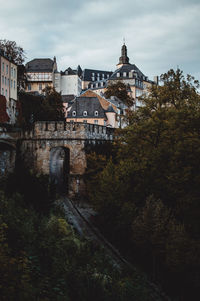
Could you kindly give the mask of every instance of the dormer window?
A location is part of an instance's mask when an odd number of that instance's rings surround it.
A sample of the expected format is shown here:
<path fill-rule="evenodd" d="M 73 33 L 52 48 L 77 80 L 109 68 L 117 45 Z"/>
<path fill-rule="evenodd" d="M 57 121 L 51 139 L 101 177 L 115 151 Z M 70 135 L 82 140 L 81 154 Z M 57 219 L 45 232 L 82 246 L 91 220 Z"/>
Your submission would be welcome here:
<path fill-rule="evenodd" d="M 98 116 L 98 111 L 95 111 L 94 114 L 96 116 Z"/>
<path fill-rule="evenodd" d="M 87 116 L 87 111 L 83 111 L 83 116 Z"/>
<path fill-rule="evenodd" d="M 72 114 L 73 117 L 77 116 L 76 115 L 76 111 L 73 111 Z"/>
<path fill-rule="evenodd" d="M 123 72 L 123 77 L 126 77 L 127 75 L 127 73 L 125 72 Z"/>
<path fill-rule="evenodd" d="M 120 72 L 117 72 L 117 77 L 120 77 Z"/>

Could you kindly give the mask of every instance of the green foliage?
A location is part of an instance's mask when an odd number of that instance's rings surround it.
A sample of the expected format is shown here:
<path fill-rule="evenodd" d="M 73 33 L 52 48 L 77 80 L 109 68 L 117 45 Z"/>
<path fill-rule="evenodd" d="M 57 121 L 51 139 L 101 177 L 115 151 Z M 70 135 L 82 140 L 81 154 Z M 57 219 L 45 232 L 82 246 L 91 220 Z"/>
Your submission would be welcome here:
<path fill-rule="evenodd" d="M 23 127 L 30 127 L 34 121 L 49 121 L 53 120 L 54 121 L 64 120 L 65 116 L 64 117 L 64 112 L 63 105 L 60 93 L 56 92 L 54 88 L 48 87 L 44 91 L 45 96 L 43 95 L 35 95 L 30 93 L 20 92 L 19 95 L 20 109 L 20 113 L 18 117 L 18 124 Z"/>
<path fill-rule="evenodd" d="M 110 98 L 111 96 L 115 96 L 117 97 L 123 102 L 127 105 L 130 106 L 133 104 L 133 100 L 131 98 L 128 94 L 127 90 L 127 86 L 122 82 L 121 81 L 117 81 L 116 83 L 109 84 L 106 90 L 105 94 L 106 98 Z"/>
<path fill-rule="evenodd" d="M 1 273 L 0 284 L 0 288 L 1 300 L 36 300 L 40 301 L 49 300 L 75 300 L 80 301 L 84 300 L 111 301 L 124 301 L 137 299 L 138 301 L 153 300 L 149 295 L 151 291 L 148 286 L 144 277 L 135 272 L 120 271 L 114 267 L 109 258 L 102 248 L 92 242 L 86 241 L 77 236 L 67 222 L 64 213 L 59 205 L 52 204 L 49 211 L 40 210 L 34 204 L 34 198 L 29 200 L 25 190 L 29 187 L 29 195 L 31 196 L 38 182 L 42 181 L 42 177 L 36 178 L 34 175 L 26 174 L 27 182 L 24 182 L 24 187 L 17 181 L 14 187 L 13 178 L 3 185 L 6 192 L 0 191 L 0 269 Z M 42 186 L 38 185 L 37 189 L 38 197 L 42 192 Z M 26 181 L 23 176 L 21 182 Z M 17 187 L 20 192 L 16 193 Z"/>
<path fill-rule="evenodd" d="M 143 267 L 150 272 L 155 280 L 158 279 L 173 294 L 178 295 L 185 300 L 198 292 L 199 266 L 200 220 L 199 192 L 200 178 L 199 172 L 200 160 L 200 97 L 198 92 L 199 84 L 193 77 L 189 76 L 185 79 L 182 72 L 170 70 L 169 72 L 161 76 L 163 82 L 161 86 L 153 86 L 148 95 L 141 99 L 143 106 L 129 115 L 129 126 L 120 132 L 118 153 L 114 161 L 110 160 L 93 180 L 90 193 L 91 199 L 99 213 L 99 219 L 103 229 L 124 249 L 124 244 L 131 248 Z M 131 239 L 132 245 L 126 243 Z"/>

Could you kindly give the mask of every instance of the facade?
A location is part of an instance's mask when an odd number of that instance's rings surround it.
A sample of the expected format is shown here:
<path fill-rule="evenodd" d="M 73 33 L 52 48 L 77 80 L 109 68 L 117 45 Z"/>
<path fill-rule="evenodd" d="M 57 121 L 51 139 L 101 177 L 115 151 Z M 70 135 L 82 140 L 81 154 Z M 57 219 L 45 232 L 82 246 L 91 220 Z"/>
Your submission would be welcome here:
<path fill-rule="evenodd" d="M 67 107 L 67 121 L 79 122 L 83 122 L 93 124 L 106 125 L 104 126 L 115 128 L 120 128 L 125 126 L 124 119 L 127 110 L 127 106 L 121 101 L 116 97 L 112 97 L 111 99 L 107 99 L 90 89 L 81 94 L 75 101 L 68 100 Z M 97 108 L 97 98 L 99 102 Z M 94 104 L 96 107 L 96 109 L 93 108 Z M 81 103 L 81 111 L 79 106 Z M 95 111 L 99 111 L 96 114 Z M 101 112 L 101 114 L 98 113 Z"/>
<path fill-rule="evenodd" d="M 107 115 L 106 117 L 105 111 L 102 107 L 100 102 L 98 98 L 96 97 L 89 97 L 84 96 L 80 97 L 76 97 L 76 98 L 67 114 L 66 122 L 81 122 L 85 123 L 102 125 L 106 125 Z"/>
<path fill-rule="evenodd" d="M 121 57 L 119 58 L 119 62 L 117 65 L 117 69 L 113 73 L 109 79 L 108 81 L 108 85 L 111 84 L 115 83 L 116 81 L 120 81 L 127 85 L 127 86 L 129 90 L 128 92 L 131 97 L 135 100 L 135 108 L 140 105 L 139 100 L 138 102 L 138 97 L 144 95 L 142 94 L 148 93 L 148 88 L 152 86 L 152 85 L 156 83 L 150 80 L 149 80 L 147 76 L 143 74 L 140 70 L 135 64 L 131 64 L 129 63 L 129 59 L 127 55 L 127 48 L 125 44 L 122 46 L 121 53 Z"/>
<path fill-rule="evenodd" d="M 85 69 L 82 76 L 82 90 L 89 89 L 93 91 L 102 96 L 105 92 L 109 84 L 112 84 L 120 81 L 127 85 L 127 91 L 130 96 L 135 100 L 134 104 L 134 108 L 136 108 L 140 105 L 138 97 L 144 94 L 144 93 L 148 93 L 148 89 L 154 84 L 156 84 L 156 82 L 149 80 L 147 76 L 142 73 L 138 67 L 134 64 L 129 63 L 129 58 L 127 55 L 127 48 L 124 43 L 121 50 L 121 55 L 119 61 L 117 65 L 117 69 L 113 72 Z"/>
<path fill-rule="evenodd" d="M 53 77 L 54 73 L 57 69 L 57 67 L 56 58 L 52 59 L 54 60 L 47 58 L 38 59 L 34 59 L 28 62 L 25 66 L 27 76 L 27 80 L 28 82 L 26 88 L 26 92 L 32 92 L 40 94 L 42 94 L 44 89 L 48 86 L 53 87 Z"/>
<path fill-rule="evenodd" d="M 77 70 L 72 70 L 70 67 L 63 72 L 54 71 L 54 86 L 57 92 L 61 93 L 61 95 L 72 95 L 79 96 L 81 92 L 82 88 L 81 83 L 81 79 L 79 75 L 78 68 L 79 68 L 78 66 Z"/>
<path fill-rule="evenodd" d="M 6 102 L 6 107 L 7 113 L 9 117 L 9 123 L 15 123 L 16 119 L 16 112 L 17 92 L 17 66 L 11 59 L 7 57 L 1 52 L 0 53 L 0 95 L 5 96 Z"/>
<path fill-rule="evenodd" d="M 100 89 L 98 88 L 103 88 L 105 85 L 108 79 L 109 79 L 113 72 L 109 71 L 96 70 L 90 69 L 84 69 L 81 79 L 82 79 L 82 89 L 83 91 L 89 88 L 97 88 L 98 91 Z"/>

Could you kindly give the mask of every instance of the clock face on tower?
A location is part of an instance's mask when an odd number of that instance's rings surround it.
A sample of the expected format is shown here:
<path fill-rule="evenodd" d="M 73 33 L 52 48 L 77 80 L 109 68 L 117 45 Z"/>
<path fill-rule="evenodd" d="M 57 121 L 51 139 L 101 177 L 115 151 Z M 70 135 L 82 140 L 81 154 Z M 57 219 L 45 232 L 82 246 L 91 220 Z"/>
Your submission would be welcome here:
<path fill-rule="evenodd" d="M 52 81 L 52 73 L 48 72 L 50 73 L 47 72 L 45 73 L 31 72 L 33 73 L 28 73 L 28 80 L 31 81 L 48 81 L 46 82 Z"/>

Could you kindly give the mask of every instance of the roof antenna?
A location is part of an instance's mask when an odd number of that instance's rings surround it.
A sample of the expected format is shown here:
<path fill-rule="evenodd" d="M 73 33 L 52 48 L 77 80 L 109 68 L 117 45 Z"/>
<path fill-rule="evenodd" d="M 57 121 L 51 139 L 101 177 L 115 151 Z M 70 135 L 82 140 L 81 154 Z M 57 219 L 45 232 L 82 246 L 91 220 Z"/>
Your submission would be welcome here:
<path fill-rule="evenodd" d="M 123 38 L 123 43 L 125 46 L 125 38 Z"/>

